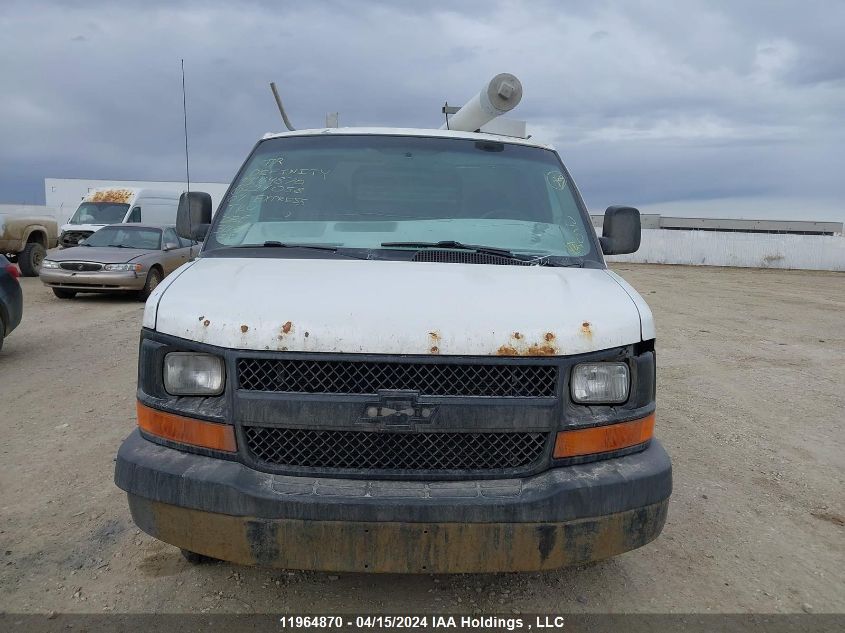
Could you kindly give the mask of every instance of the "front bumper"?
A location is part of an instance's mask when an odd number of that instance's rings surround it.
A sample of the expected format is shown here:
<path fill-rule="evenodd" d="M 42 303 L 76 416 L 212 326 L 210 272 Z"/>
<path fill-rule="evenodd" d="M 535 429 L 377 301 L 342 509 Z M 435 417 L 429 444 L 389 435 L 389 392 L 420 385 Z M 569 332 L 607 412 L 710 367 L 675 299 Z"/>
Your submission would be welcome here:
<path fill-rule="evenodd" d="M 239 463 L 187 453 L 149 442 L 135 430 L 119 449 L 115 474 L 116 484 L 128 493 L 133 520 L 148 534 L 179 547 L 232 562 L 286 568 L 342 571 L 416 573 L 523 571 L 549 569 L 606 558 L 644 545 L 658 536 L 665 521 L 671 486 L 671 465 L 667 454 L 656 439 L 641 453 L 593 463 L 557 468 L 526 478 L 471 481 L 373 481 L 277 475 L 256 471 Z"/>
<path fill-rule="evenodd" d="M 39 274 L 41 281 L 49 287 L 86 292 L 107 292 L 127 290 L 132 291 L 142 290 L 146 281 L 147 272 L 115 271 L 76 272 L 59 269 L 42 269 Z"/>

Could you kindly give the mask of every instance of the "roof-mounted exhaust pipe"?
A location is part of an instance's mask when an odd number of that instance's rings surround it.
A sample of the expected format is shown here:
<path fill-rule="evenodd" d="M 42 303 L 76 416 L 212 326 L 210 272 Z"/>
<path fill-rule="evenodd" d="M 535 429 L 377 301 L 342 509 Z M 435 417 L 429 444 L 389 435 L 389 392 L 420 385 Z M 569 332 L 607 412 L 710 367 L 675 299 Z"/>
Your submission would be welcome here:
<path fill-rule="evenodd" d="M 275 83 L 271 81 L 270 87 L 274 97 L 281 116 L 283 121 L 285 125 L 289 131 L 295 131 L 295 129 L 292 125 L 288 117 L 284 108 L 279 94 Z"/>
<path fill-rule="evenodd" d="M 440 129 L 447 129 L 471 132 L 476 132 L 484 125 L 495 118 L 508 112 L 517 106 L 522 97 L 522 85 L 518 78 L 508 73 L 502 73 L 497 75 L 476 95 L 463 106 L 442 125 Z"/>

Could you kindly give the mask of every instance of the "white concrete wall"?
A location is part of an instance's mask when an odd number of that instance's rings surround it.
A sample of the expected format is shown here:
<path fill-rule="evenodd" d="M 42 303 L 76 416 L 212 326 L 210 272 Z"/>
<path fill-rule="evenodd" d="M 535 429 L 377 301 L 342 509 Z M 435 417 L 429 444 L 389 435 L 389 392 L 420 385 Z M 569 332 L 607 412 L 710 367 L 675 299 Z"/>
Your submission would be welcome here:
<path fill-rule="evenodd" d="M 65 223 L 76 210 L 82 198 L 92 189 L 106 187 L 130 187 L 149 188 L 157 190 L 181 192 L 185 190 L 185 182 L 157 181 L 101 180 L 91 179 L 67 179 L 45 178 L 45 197 L 46 205 L 57 209 L 57 218 L 61 224 Z M 228 183 L 217 183 L 191 182 L 191 191 L 205 191 L 211 195 L 213 207 L 215 211 L 225 192 L 228 187 Z"/>
<path fill-rule="evenodd" d="M 0 204 L 0 215 L 15 216 L 49 217 L 56 218 L 56 208 L 40 205 L 6 204 Z"/>
<path fill-rule="evenodd" d="M 771 268 L 845 271 L 845 236 L 835 236 L 747 233 L 649 229 L 643 229 L 640 249 L 635 253 L 628 255 L 607 256 L 608 262 L 619 262 Z"/>

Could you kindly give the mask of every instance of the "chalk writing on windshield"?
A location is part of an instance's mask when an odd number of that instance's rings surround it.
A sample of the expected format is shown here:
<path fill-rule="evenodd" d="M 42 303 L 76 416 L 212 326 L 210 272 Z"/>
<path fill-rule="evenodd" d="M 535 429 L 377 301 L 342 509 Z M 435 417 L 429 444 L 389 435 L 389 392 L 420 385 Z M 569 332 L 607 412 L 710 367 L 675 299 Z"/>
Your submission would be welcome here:
<path fill-rule="evenodd" d="M 566 180 L 564 176 L 561 172 L 557 171 L 550 171 L 546 173 L 547 182 L 555 189 L 561 191 L 565 190 L 567 185 Z"/>
<path fill-rule="evenodd" d="M 587 251 L 586 246 L 586 235 L 580 224 L 575 218 L 571 216 L 565 219 L 563 227 L 565 235 L 569 238 L 565 243 L 567 249 L 571 255 L 576 256 L 584 255 Z"/>
<path fill-rule="evenodd" d="M 230 207 L 240 207 L 245 205 L 250 208 L 257 204 L 268 202 L 304 206 L 307 201 L 307 184 L 316 180 L 326 180 L 331 171 L 319 168 L 297 167 L 287 167 L 283 156 L 265 159 L 264 163 L 244 176 L 238 184 L 229 202 Z"/>
<path fill-rule="evenodd" d="M 218 231 L 221 241 L 237 242 L 237 235 L 250 224 L 256 222 L 264 213 L 276 220 L 290 219 L 296 208 L 304 208 L 309 200 L 309 185 L 313 186 L 327 179 L 331 171 L 320 168 L 288 166 L 285 156 L 275 156 L 265 159 L 247 172 L 238 182 L 229 197 L 226 213 L 222 220 Z"/>

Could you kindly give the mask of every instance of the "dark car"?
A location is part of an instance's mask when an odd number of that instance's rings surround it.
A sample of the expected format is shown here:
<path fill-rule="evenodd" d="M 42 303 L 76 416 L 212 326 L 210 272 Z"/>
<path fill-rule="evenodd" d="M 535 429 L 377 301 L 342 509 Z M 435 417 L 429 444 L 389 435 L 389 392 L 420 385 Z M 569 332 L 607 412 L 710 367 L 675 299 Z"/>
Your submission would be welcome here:
<path fill-rule="evenodd" d="M 22 319 L 23 304 L 22 291 L 18 279 L 20 275 L 18 268 L 2 255 L 0 255 L 0 349 L 2 349 L 4 338 L 16 328 Z"/>

